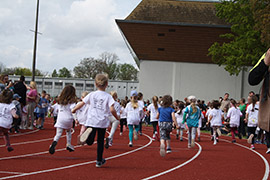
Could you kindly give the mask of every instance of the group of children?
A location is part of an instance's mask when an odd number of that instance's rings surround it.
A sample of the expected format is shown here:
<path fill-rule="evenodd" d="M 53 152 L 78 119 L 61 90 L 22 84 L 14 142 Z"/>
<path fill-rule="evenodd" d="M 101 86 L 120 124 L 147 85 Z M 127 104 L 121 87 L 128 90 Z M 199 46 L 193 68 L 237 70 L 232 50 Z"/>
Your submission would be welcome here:
<path fill-rule="evenodd" d="M 49 148 L 49 153 L 54 154 L 58 142 L 64 130 L 66 131 L 67 142 L 66 149 L 71 152 L 75 150 L 71 143 L 72 133 L 72 128 L 74 125 L 74 121 L 81 126 L 80 132 L 77 138 L 78 144 L 82 144 L 93 145 L 97 133 L 97 156 L 96 167 L 101 167 L 106 161 L 103 157 L 104 147 L 109 148 L 113 143 L 113 136 L 120 123 L 120 135 L 122 135 L 124 126 L 127 126 L 129 130 L 129 147 L 133 146 L 133 140 L 137 140 L 141 125 L 142 120 L 146 114 L 150 115 L 150 121 L 153 126 L 153 138 L 160 141 L 160 155 L 164 157 L 166 153 L 172 153 L 170 135 L 174 127 L 177 129 L 177 139 L 180 134 L 180 141 L 183 141 L 183 135 L 184 129 L 187 129 L 188 137 L 188 149 L 195 146 L 196 132 L 200 136 L 200 129 L 204 115 L 201 110 L 196 104 L 197 101 L 195 96 L 188 96 L 188 105 L 181 102 L 177 103 L 173 109 L 173 101 L 171 95 L 166 95 L 161 98 L 154 96 L 150 105 L 146 107 L 147 111 L 144 112 L 145 106 L 142 100 L 142 94 L 139 95 L 135 90 L 131 91 L 130 98 L 130 102 L 121 101 L 121 105 L 118 101 L 117 93 L 112 91 L 110 95 L 105 91 L 108 85 L 108 79 L 106 75 L 102 74 L 98 74 L 95 79 L 96 91 L 90 93 L 84 92 L 79 102 L 76 96 L 76 91 L 74 87 L 69 85 L 64 88 L 58 98 L 56 103 L 51 107 L 54 115 L 56 132 L 52 143 Z M 241 114 L 240 110 L 236 107 L 236 101 L 230 100 L 230 108 L 226 114 L 219 109 L 220 104 L 219 101 L 212 101 L 212 108 L 208 110 L 207 115 L 208 120 L 207 124 L 213 129 L 213 134 L 214 146 L 218 141 L 218 135 L 220 135 L 220 127 L 227 123 L 231 127 L 232 142 L 235 142 L 235 134 L 239 125 L 239 121 Z M 8 152 L 13 150 L 10 144 L 7 130 L 11 128 L 12 118 L 18 118 L 15 105 L 11 103 L 13 96 L 19 98 L 8 90 L 4 90 L 0 96 L 0 134 L 3 132 Z M 257 123 L 257 116 L 258 106 L 254 97 L 254 102 L 247 108 L 246 119 L 249 129 L 250 136 L 248 140 L 254 149 L 254 139 Z M 45 114 L 49 104 L 46 98 L 46 92 L 42 92 L 38 105 L 38 116 L 37 127 L 43 128 Z M 104 144 L 105 132 L 111 124 L 111 131 Z M 224 123 L 225 116 L 230 121 Z"/>

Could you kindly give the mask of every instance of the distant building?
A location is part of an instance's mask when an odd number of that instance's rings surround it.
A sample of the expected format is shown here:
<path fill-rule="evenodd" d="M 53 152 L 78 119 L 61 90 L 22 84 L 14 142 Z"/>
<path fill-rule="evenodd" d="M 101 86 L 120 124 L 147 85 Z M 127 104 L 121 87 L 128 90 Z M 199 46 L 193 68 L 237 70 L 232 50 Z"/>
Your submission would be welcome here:
<path fill-rule="evenodd" d="M 231 76 L 223 68 L 218 66 L 212 62 L 210 57 L 207 56 L 209 47 L 215 42 L 224 42 L 218 35 L 230 32 L 230 26 L 221 20 L 216 15 L 215 2 L 195 1 L 167 0 L 142 0 L 140 4 L 136 7 L 126 19 L 116 21 L 126 43 L 133 55 L 136 62 L 140 68 L 139 79 L 139 90 L 144 93 L 145 98 L 150 98 L 154 95 L 161 95 L 170 94 L 175 98 L 182 99 L 192 94 L 200 98 L 207 100 L 217 99 L 226 92 L 230 93 L 230 97 L 238 99 L 247 95 L 250 90 L 258 92 L 258 88 L 249 86 L 247 80 L 248 72 L 243 72 L 238 76 Z"/>
<path fill-rule="evenodd" d="M 56 96 L 60 94 L 63 89 L 66 85 L 72 85 L 75 87 L 76 91 L 76 95 L 81 98 L 81 94 L 83 91 L 87 91 L 91 92 L 95 90 L 96 90 L 95 84 L 94 83 L 95 81 L 90 79 L 74 78 L 60 78 L 56 77 L 48 78 L 41 77 L 37 77 L 36 76 L 35 81 L 37 84 L 37 89 L 40 94 L 42 90 L 44 90 L 52 96 Z M 108 86 L 106 90 L 108 92 L 113 91 L 117 91 L 119 100 L 120 99 L 124 99 L 126 95 L 127 96 L 129 97 L 132 90 L 137 90 L 138 86 L 138 82 L 136 81 L 125 81 L 109 80 Z M 9 75 L 9 79 L 16 83 L 16 81 L 19 81 L 20 76 L 15 76 Z M 25 77 L 25 82 L 28 86 L 29 85 L 31 80 L 31 77 Z"/>

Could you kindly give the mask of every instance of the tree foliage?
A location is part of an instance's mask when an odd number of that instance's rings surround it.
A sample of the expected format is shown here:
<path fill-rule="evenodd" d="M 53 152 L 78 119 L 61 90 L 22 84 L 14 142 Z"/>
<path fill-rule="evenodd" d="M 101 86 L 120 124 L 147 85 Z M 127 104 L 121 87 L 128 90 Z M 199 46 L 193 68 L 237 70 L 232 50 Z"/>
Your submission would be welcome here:
<path fill-rule="evenodd" d="M 104 67 L 103 72 L 107 74 L 108 74 L 109 79 L 116 79 L 119 73 L 117 62 L 118 60 L 119 62 L 119 59 L 117 55 L 113 53 L 105 52 L 100 55 L 100 60 L 104 65 Z"/>
<path fill-rule="evenodd" d="M 64 68 L 59 69 L 59 77 L 64 77 L 68 78 L 72 77 L 71 73 L 66 67 L 62 67 Z"/>
<path fill-rule="evenodd" d="M 4 68 L 1 73 L 3 74 L 16 75 L 32 76 L 32 70 L 28 68 L 14 67 L 16 68 Z M 43 74 L 40 70 L 36 69 L 35 74 L 37 76 L 43 76 Z"/>
<path fill-rule="evenodd" d="M 121 80 L 137 80 L 137 77 L 138 71 L 135 67 L 130 64 L 126 64 L 127 63 L 123 64 L 120 64 L 119 67 L 119 77 L 117 77 Z"/>
<path fill-rule="evenodd" d="M 216 5 L 217 12 L 217 16 L 225 21 L 231 25 L 231 33 L 224 34 L 219 37 L 224 38 L 225 42 L 221 44 L 215 42 L 209 49 L 209 54 L 212 58 L 213 62 L 217 63 L 219 65 L 225 65 L 225 70 L 229 72 L 231 76 L 232 75 L 238 75 L 241 70 L 246 70 L 246 66 L 249 65 L 255 64 L 259 58 L 267 48 L 262 42 L 260 38 L 261 36 L 260 31 L 255 29 L 256 23 L 254 19 L 253 12 L 250 1 L 248 0 L 231 0 L 229 1 L 223 1 Z"/>
<path fill-rule="evenodd" d="M 52 75 L 50 76 L 54 77 L 58 77 L 58 74 L 56 69 L 54 69 Z"/>

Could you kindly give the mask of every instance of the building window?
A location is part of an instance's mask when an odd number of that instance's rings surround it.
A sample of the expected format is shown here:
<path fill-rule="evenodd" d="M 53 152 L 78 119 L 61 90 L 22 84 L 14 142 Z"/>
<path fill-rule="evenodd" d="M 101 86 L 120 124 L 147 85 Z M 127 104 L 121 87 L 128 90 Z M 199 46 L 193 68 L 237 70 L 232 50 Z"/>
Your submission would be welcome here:
<path fill-rule="evenodd" d="M 45 88 L 52 88 L 52 82 L 45 82 Z"/>
<path fill-rule="evenodd" d="M 176 29 L 169 29 L 169 32 L 176 32 Z"/>
<path fill-rule="evenodd" d="M 86 90 L 93 91 L 94 89 L 94 84 L 86 84 Z"/>
<path fill-rule="evenodd" d="M 126 87 L 127 86 L 123 86 L 124 90 Z"/>
<path fill-rule="evenodd" d="M 55 82 L 55 88 L 60 89 L 62 88 L 63 84 L 62 82 Z"/>
<path fill-rule="evenodd" d="M 83 83 L 75 83 L 76 88 L 79 89 L 83 89 Z"/>
<path fill-rule="evenodd" d="M 165 33 L 159 33 L 156 35 L 161 36 L 165 36 Z"/>
<path fill-rule="evenodd" d="M 159 48 L 156 50 L 161 51 L 165 51 L 165 48 Z"/>
<path fill-rule="evenodd" d="M 70 82 L 66 82 L 65 85 L 65 86 L 69 85 L 73 85 L 74 84 Z"/>
<path fill-rule="evenodd" d="M 118 89 L 122 88 L 120 87 L 122 86 L 118 86 Z"/>

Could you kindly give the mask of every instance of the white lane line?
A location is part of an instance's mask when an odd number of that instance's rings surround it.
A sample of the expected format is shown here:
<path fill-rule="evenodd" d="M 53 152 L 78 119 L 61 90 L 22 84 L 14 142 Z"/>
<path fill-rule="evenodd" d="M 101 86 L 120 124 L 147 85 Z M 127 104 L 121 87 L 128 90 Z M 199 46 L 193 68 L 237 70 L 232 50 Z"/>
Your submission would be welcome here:
<path fill-rule="evenodd" d="M 143 180 L 147 180 L 151 179 L 156 178 L 163 175 L 171 172 L 184 166 L 196 159 L 200 154 L 202 150 L 202 149 L 201 145 L 195 142 L 196 144 L 199 148 L 198 152 L 190 159 L 179 165 L 175 167 L 170 169 L 157 174 L 143 179 Z"/>
<path fill-rule="evenodd" d="M 247 149 L 253 152 L 259 156 L 264 162 L 265 166 L 265 172 L 263 178 L 263 180 L 267 180 L 269 176 L 269 164 L 267 160 L 258 152 L 254 150 L 250 149 L 250 148 L 238 143 L 232 143 L 234 144 L 246 149 Z M 221 140 L 226 142 L 230 143 L 232 142 L 224 139 L 221 139 Z"/>
<path fill-rule="evenodd" d="M 25 173 L 18 172 L 14 172 L 4 171 L 0 171 L 1 174 L 23 174 Z"/>
<path fill-rule="evenodd" d="M 67 166 L 65 166 L 57 168 L 50 169 L 38 171 L 27 173 L 12 176 L 8 176 L 0 178 L 0 180 L 7 179 L 22 177 L 26 176 L 39 174 L 51 172 L 56 171 L 72 168 L 81 166 L 91 164 L 96 162 L 96 160 L 92 160 L 94 161 L 91 161 L 75 164 Z M 151 140 L 147 144 L 143 146 L 138 148 L 131 151 L 130 151 L 106 158 L 108 160 L 113 159 L 130 154 L 145 148 L 151 144 L 153 139 L 146 134 L 142 134 Z"/>
<path fill-rule="evenodd" d="M 53 140 L 53 136 L 52 138 L 43 139 L 37 140 L 23 142 L 10 144 L 12 145 L 11 146 L 21 145 L 35 143 L 47 141 L 49 140 Z M 0 149 L 2 147 L 7 147 L 4 145 L 0 145 Z M 64 135 L 59 138 L 67 137 L 66 136 L 66 135 Z M 76 131 L 73 129 L 72 132 L 72 134 Z"/>

